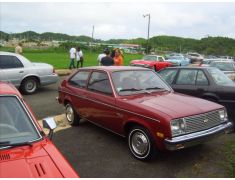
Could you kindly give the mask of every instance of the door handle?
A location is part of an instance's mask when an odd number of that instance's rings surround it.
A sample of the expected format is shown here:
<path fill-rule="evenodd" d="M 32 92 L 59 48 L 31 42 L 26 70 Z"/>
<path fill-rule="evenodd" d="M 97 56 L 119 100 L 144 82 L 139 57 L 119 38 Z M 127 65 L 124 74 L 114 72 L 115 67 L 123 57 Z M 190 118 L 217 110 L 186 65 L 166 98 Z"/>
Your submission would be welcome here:
<path fill-rule="evenodd" d="M 24 73 L 24 71 L 19 71 L 19 73 Z"/>

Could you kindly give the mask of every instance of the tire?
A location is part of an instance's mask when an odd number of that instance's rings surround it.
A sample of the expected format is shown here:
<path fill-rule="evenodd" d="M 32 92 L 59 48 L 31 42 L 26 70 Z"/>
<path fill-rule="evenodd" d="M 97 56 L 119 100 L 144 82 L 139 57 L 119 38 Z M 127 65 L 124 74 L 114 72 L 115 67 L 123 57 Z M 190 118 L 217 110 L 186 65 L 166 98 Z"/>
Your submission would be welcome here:
<path fill-rule="evenodd" d="M 68 123 L 73 126 L 78 126 L 80 121 L 79 115 L 77 113 L 74 109 L 72 105 L 69 103 L 67 104 L 66 104 L 65 108 L 65 112 Z"/>
<path fill-rule="evenodd" d="M 143 127 L 139 126 L 135 126 L 129 131 L 128 136 L 128 146 L 133 156 L 139 160 L 146 161 L 152 160 L 155 156 L 156 152 L 156 148 L 151 136 L 149 132 Z"/>
<path fill-rule="evenodd" d="M 31 94 L 35 93 L 38 89 L 39 83 L 37 79 L 33 77 L 28 78 L 24 79 L 22 83 L 20 88 L 24 94 Z"/>

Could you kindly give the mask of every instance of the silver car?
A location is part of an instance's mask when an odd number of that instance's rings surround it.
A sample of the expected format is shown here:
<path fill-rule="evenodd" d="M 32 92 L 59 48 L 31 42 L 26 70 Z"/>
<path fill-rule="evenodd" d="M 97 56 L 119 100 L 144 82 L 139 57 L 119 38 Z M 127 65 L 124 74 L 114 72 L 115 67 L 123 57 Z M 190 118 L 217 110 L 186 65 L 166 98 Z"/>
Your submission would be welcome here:
<path fill-rule="evenodd" d="M 0 81 L 5 81 L 10 82 L 16 86 L 18 88 L 25 94 L 31 94 L 37 91 L 38 87 L 47 85 L 55 83 L 58 81 L 58 76 L 54 71 L 54 70 L 53 66 L 45 63 L 33 63 L 31 62 L 23 56 L 15 53 L 5 52 L 1 52 L 0 50 Z"/>

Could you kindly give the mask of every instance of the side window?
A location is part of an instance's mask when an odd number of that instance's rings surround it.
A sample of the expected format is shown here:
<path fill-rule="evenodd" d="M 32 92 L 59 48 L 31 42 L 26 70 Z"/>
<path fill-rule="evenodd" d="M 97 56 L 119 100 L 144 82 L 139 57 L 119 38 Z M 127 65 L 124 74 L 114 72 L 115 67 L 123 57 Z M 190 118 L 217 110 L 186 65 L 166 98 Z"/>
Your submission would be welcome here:
<path fill-rule="evenodd" d="M 163 62 L 163 58 L 162 57 L 158 57 L 158 61 L 161 62 Z"/>
<path fill-rule="evenodd" d="M 177 73 L 177 70 L 175 69 L 167 69 L 169 70 L 164 70 L 159 72 L 160 76 L 169 84 L 172 84 L 174 80 Z"/>
<path fill-rule="evenodd" d="M 74 86 L 80 87 L 81 88 L 85 88 L 86 86 L 87 80 L 89 76 L 90 72 L 88 71 L 80 71 L 72 77 L 69 81 L 69 85 L 70 84 Z"/>
<path fill-rule="evenodd" d="M 195 85 L 197 73 L 197 70 L 191 70 L 183 69 L 181 70 L 180 70 L 176 83 L 176 84 L 181 85 Z"/>
<path fill-rule="evenodd" d="M 197 76 L 196 84 L 199 85 L 208 85 L 209 84 L 207 79 L 203 71 L 199 70 Z"/>
<path fill-rule="evenodd" d="M 93 72 L 89 81 L 88 88 L 89 89 L 92 91 L 94 91 L 109 95 L 112 95 L 112 90 L 109 79 L 107 73 L 99 72 Z"/>
<path fill-rule="evenodd" d="M 1 55 L 0 58 L 0 68 L 4 69 L 17 68 L 22 68 L 23 66 L 23 65 L 20 60 L 16 57 L 15 56 Z"/>

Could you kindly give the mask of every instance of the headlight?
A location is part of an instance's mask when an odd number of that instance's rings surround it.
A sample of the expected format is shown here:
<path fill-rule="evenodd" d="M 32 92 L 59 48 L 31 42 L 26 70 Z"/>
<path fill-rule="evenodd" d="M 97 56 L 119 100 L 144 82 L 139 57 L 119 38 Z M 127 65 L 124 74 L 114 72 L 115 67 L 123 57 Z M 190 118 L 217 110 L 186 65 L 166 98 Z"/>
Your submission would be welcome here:
<path fill-rule="evenodd" d="M 221 109 L 220 111 L 219 109 L 219 115 L 221 120 L 223 121 L 227 121 L 228 120 L 227 115 L 227 113 L 225 109 Z"/>
<path fill-rule="evenodd" d="M 170 124 L 171 124 L 172 137 L 173 137 L 187 133 L 186 132 L 186 124 L 184 120 L 185 119 L 174 119 L 176 120 L 172 120 Z"/>

